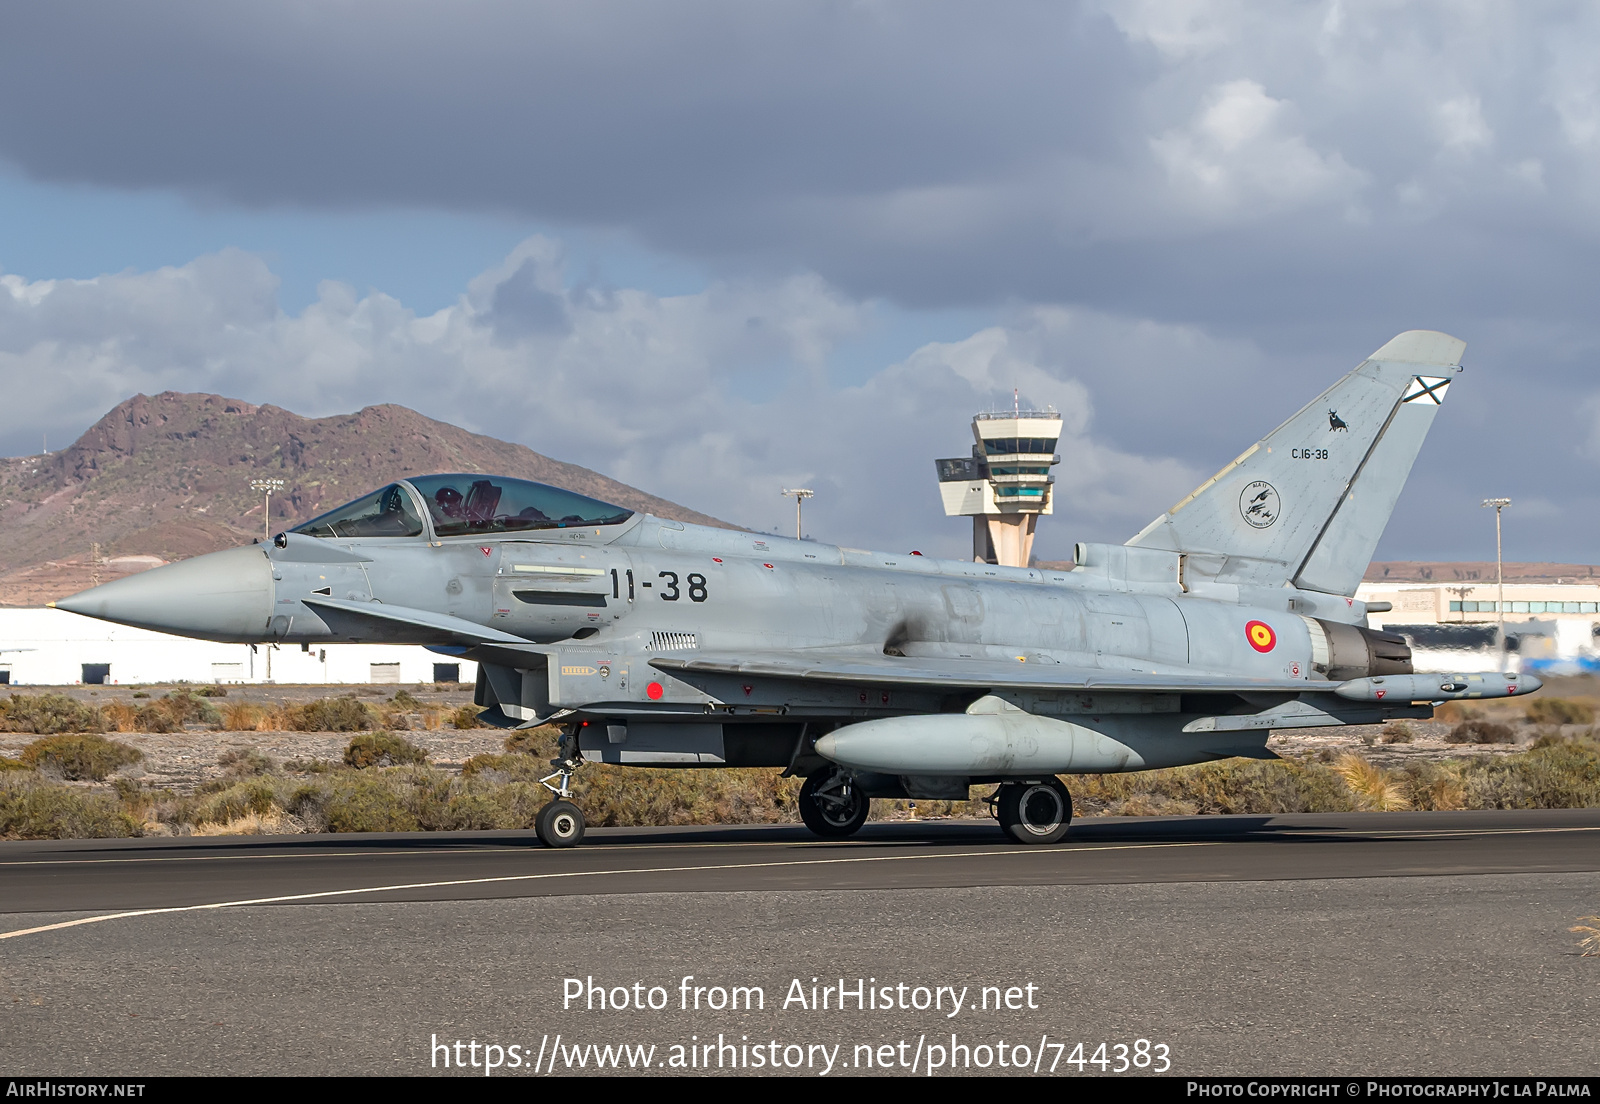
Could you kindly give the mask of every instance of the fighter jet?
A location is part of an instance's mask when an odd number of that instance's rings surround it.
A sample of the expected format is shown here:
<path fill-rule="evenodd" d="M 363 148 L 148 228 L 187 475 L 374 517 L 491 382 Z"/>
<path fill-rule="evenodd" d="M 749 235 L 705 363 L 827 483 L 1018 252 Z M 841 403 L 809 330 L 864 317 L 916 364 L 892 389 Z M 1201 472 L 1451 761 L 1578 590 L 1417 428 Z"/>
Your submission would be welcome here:
<path fill-rule="evenodd" d="M 1405 638 L 1366 627 L 1369 610 L 1353 596 L 1460 360 L 1465 343 L 1436 331 L 1402 333 L 1123 545 L 1077 544 L 1073 569 L 1020 568 L 857 549 L 658 519 L 540 483 L 477 473 L 400 479 L 263 543 L 201 556 L 101 585 L 56 604 L 78 614 L 185 636 L 245 643 L 407 642 L 479 663 L 475 697 L 487 722 L 514 729 L 553 723 L 563 733 L 535 830 L 551 846 L 573 846 L 585 833 L 570 781 L 584 761 L 662 768 L 771 767 L 805 778 L 798 802 L 804 822 L 821 837 L 846 837 L 863 826 L 873 798 L 966 799 L 971 786 L 998 782 L 992 805 L 1003 831 L 1021 843 L 1052 843 L 1067 832 L 1073 800 L 1058 775 L 1131 771 L 1239 757 L 1274 758 L 1265 744 L 1272 730 L 1430 716 L 1433 702 L 1531 693 L 1539 680 L 1514 673 L 1415 673 Z"/>

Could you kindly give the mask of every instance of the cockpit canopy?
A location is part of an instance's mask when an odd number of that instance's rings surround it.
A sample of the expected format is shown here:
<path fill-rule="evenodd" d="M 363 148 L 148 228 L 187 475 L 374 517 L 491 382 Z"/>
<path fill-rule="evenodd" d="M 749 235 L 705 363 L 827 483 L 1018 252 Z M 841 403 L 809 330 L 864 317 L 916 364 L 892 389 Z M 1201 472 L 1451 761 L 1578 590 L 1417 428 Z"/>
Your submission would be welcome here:
<path fill-rule="evenodd" d="M 555 487 L 518 479 L 470 474 L 447 474 L 413 478 L 392 484 L 302 524 L 292 531 L 316 537 L 414 537 L 423 535 L 425 528 L 419 504 L 427 510 L 436 536 L 481 535 L 559 528 L 621 524 L 633 515 L 631 511 Z"/>

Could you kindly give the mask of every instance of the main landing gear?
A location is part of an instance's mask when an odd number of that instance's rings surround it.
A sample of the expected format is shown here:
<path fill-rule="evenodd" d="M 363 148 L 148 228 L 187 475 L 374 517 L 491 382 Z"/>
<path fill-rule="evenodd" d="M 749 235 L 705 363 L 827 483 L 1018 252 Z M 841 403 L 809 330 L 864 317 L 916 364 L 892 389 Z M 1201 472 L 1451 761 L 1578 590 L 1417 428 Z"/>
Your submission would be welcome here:
<path fill-rule="evenodd" d="M 535 820 L 535 830 L 539 839 L 548 846 L 558 848 L 572 847 L 581 842 L 585 831 L 585 821 L 580 808 L 570 800 L 572 775 L 578 764 L 577 760 L 565 757 L 552 760 L 550 764 L 558 769 L 539 781 L 557 797 L 541 809 Z"/>
<path fill-rule="evenodd" d="M 811 774 L 803 785 L 798 798 L 799 811 L 806 826 L 817 835 L 826 838 L 842 838 L 855 834 L 867 820 L 870 810 L 870 800 L 847 773 L 837 768 L 827 768 Z"/>
<path fill-rule="evenodd" d="M 1050 777 L 1037 781 L 1003 783 L 993 799 L 997 816 L 1003 830 L 1015 841 L 1026 844 L 1046 844 L 1058 842 L 1066 835 L 1072 816 L 1072 798 L 1066 787 L 1058 778 Z"/>

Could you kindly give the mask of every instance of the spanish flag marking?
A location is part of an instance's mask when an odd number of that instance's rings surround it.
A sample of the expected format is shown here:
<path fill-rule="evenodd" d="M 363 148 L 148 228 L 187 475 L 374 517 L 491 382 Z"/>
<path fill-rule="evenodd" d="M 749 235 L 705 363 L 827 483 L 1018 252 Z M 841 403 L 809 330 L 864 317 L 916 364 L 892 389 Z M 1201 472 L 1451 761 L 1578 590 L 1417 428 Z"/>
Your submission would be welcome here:
<path fill-rule="evenodd" d="M 1252 620 L 1247 623 L 1245 627 L 1246 638 L 1252 648 L 1258 652 L 1265 653 L 1270 652 L 1276 645 L 1276 634 L 1270 626 L 1260 620 Z"/>

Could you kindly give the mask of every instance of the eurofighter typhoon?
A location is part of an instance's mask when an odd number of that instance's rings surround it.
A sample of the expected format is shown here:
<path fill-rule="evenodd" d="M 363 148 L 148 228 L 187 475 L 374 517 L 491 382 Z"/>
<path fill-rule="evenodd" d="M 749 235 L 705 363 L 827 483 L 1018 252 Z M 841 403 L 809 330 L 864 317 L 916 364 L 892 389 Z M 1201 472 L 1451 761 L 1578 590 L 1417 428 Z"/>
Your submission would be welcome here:
<path fill-rule="evenodd" d="M 260 544 L 209 554 L 101 585 L 56 604 L 75 613 L 183 636 L 240 643 L 405 642 L 478 662 L 475 698 L 487 722 L 512 729 L 554 723 L 563 733 L 536 832 L 553 847 L 578 843 L 585 819 L 570 798 L 572 773 L 585 761 L 663 768 L 770 767 L 805 777 L 798 804 L 805 823 L 822 837 L 849 836 L 867 820 L 871 798 L 967 799 L 971 785 L 999 783 L 993 806 L 1002 829 L 1020 843 L 1053 843 L 1067 831 L 1073 803 L 1058 775 L 1134 771 L 1236 757 L 1273 758 L 1265 743 L 1272 729 L 1369 723 L 1430 715 L 1434 701 L 1528 694 L 1540 685 L 1530 674 L 1415 673 L 1404 637 L 1368 628 L 1355 592 L 1426 434 L 1459 368 L 1464 342 L 1438 332 L 1409 331 L 1389 343 L 1123 545 L 1077 544 L 1074 569 L 1059 571 L 871 552 L 658 519 L 542 484 L 474 473 L 404 478 Z"/>

